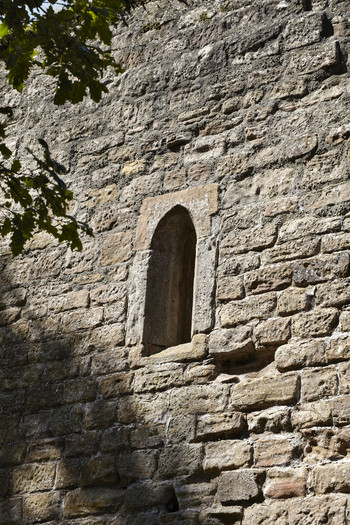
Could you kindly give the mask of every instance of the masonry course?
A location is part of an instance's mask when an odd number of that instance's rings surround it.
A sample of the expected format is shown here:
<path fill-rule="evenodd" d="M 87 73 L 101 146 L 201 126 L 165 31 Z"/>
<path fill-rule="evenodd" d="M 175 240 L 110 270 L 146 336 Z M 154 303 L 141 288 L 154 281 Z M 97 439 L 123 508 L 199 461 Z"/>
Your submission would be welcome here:
<path fill-rule="evenodd" d="M 156 1 L 138 7 L 127 23 L 114 29 L 113 53 L 127 70 L 116 79 L 110 71 L 105 76 L 110 91 L 98 105 L 88 100 L 77 106 L 54 107 L 49 96 L 50 80 L 34 74 L 21 96 L 9 89 L 3 75 L 0 86 L 16 116 L 9 140 L 19 139 L 19 154 L 38 137 L 46 138 L 56 159 L 70 169 L 66 179 L 76 196 L 74 214 L 94 227 L 95 237 L 85 239 L 82 253 L 72 253 L 43 234 L 37 234 L 20 257 L 12 259 L 6 240 L 1 243 L 0 358 L 0 523 L 8 525 L 43 523 L 54 525 L 299 525 L 306 524 L 345 525 L 350 522 L 349 480 L 350 420 L 350 307 L 349 274 L 350 249 L 349 116 L 349 9 L 348 0 Z M 153 354 L 142 347 L 142 307 L 147 287 L 146 273 L 153 231 L 164 214 L 177 205 L 189 208 L 198 235 L 193 326 L 198 327 L 192 341 Z"/>

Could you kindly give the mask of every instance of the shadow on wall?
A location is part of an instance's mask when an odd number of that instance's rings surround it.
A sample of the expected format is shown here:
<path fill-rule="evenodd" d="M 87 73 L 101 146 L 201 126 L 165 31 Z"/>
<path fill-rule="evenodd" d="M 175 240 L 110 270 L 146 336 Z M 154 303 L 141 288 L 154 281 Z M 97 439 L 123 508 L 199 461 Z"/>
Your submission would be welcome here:
<path fill-rule="evenodd" d="M 159 395 L 165 400 L 166 394 L 138 396 L 132 397 L 134 374 L 129 368 L 122 324 L 105 324 L 82 291 L 70 292 L 68 287 L 53 281 L 37 282 L 37 266 L 46 275 L 35 256 L 14 261 L 5 260 L 1 271 L 0 352 L 0 498 L 0 522 L 4 525 L 41 522 L 61 523 L 91 523 L 92 515 L 95 523 L 118 525 L 144 523 L 147 511 L 147 523 L 173 523 L 165 518 L 180 509 L 173 485 L 165 473 L 155 480 L 166 431 L 166 407 L 165 403 L 158 420 L 152 420 L 155 400 Z M 171 476 L 181 471 L 180 455 L 173 460 Z M 51 251 L 52 259 L 63 261 L 63 248 Z M 26 286 L 29 280 L 36 295 L 30 296 Z M 80 305 L 77 310 L 69 310 L 68 302 Z M 65 299 L 67 308 L 58 307 Z M 148 414 L 146 406 L 140 411 L 142 403 L 148 405 Z"/>

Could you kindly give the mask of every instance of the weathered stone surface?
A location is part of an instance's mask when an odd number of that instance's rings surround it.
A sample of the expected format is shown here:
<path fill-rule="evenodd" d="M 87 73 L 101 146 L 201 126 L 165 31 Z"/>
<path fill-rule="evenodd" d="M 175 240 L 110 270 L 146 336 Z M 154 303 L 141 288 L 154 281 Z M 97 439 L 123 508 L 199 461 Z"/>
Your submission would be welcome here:
<path fill-rule="evenodd" d="M 222 440 L 218 442 L 207 443 L 205 446 L 205 454 L 203 468 L 206 471 L 217 471 L 235 469 L 242 467 L 246 467 L 250 466 L 251 456 L 251 448 L 249 444 L 238 440 Z"/>
<path fill-rule="evenodd" d="M 333 331 L 338 321 L 338 311 L 333 308 L 326 308 L 322 309 L 316 309 L 310 312 L 301 313 L 294 316 L 292 323 L 292 335 L 300 337 L 314 337 L 328 335 Z"/>
<path fill-rule="evenodd" d="M 332 492 L 344 492 L 348 493 L 350 489 L 349 472 L 350 474 L 350 466 L 346 464 L 338 464 L 332 465 L 325 465 L 315 466 L 311 474 L 311 485 L 317 494 L 322 494 Z"/>
<path fill-rule="evenodd" d="M 116 264 L 121 263 L 129 259 L 131 255 L 131 240 L 132 236 L 131 231 L 126 231 L 126 232 L 107 234 L 103 237 L 101 248 L 101 266 L 107 266 Z"/>
<path fill-rule="evenodd" d="M 330 425 L 332 418 L 332 409 L 330 404 L 325 402 L 320 401 L 316 403 L 306 403 L 301 405 L 295 409 L 292 413 L 292 426 L 298 429 L 301 428 L 308 428 L 316 426 L 321 426 Z"/>
<path fill-rule="evenodd" d="M 220 502 L 224 504 L 228 504 L 238 502 L 247 502 L 253 500 L 259 496 L 260 490 L 256 480 L 256 475 L 254 471 L 250 470 L 244 470 L 246 471 L 234 472 L 225 472 L 220 476 L 218 486 L 217 497 Z"/>
<path fill-rule="evenodd" d="M 67 493 L 64 504 L 63 515 L 67 518 L 92 515 L 107 512 L 114 512 L 120 508 L 123 502 L 125 491 L 103 487 L 99 488 L 87 489 L 77 489 Z"/>
<path fill-rule="evenodd" d="M 275 359 L 277 367 L 280 371 L 284 371 L 311 366 L 324 365 L 328 359 L 328 349 L 326 353 L 326 346 L 323 340 L 316 340 L 314 341 L 307 341 L 291 342 L 288 344 L 281 346 L 276 350 Z"/>
<path fill-rule="evenodd" d="M 220 359 L 228 359 L 241 358 L 242 356 L 251 354 L 254 350 L 254 346 L 251 337 L 251 329 L 248 325 L 243 327 L 239 327 L 232 329 L 225 329 L 212 332 L 209 339 L 209 354 Z"/>
<path fill-rule="evenodd" d="M 257 440 L 254 446 L 254 466 L 259 467 L 263 467 L 286 466 L 290 464 L 293 458 L 300 456 L 300 442 L 290 436 L 269 436 Z"/>
<path fill-rule="evenodd" d="M 337 391 L 337 381 L 338 377 L 337 370 L 331 366 L 327 368 L 308 370 L 303 370 L 301 378 L 301 399 L 303 402 L 308 401 L 313 401 L 327 397 L 336 395 Z"/>
<path fill-rule="evenodd" d="M 236 408 L 250 410 L 260 408 L 264 408 L 275 405 L 291 404 L 295 400 L 297 391 L 297 375 L 294 373 L 287 373 L 278 376 L 274 376 L 243 380 L 232 388 L 230 402 Z"/>
<path fill-rule="evenodd" d="M 24 520 L 31 522 L 37 522 L 53 520 L 58 518 L 60 507 L 60 496 L 59 492 L 50 493 L 45 493 L 33 494 L 26 497 L 23 502 L 23 514 Z"/>
<path fill-rule="evenodd" d="M 178 476 L 192 476 L 199 473 L 202 468 L 202 445 L 198 444 L 193 444 L 189 445 L 185 444 L 178 444 L 170 446 L 165 446 L 159 457 L 158 471 L 157 476 L 161 478 L 161 479 L 174 478 Z"/>
<path fill-rule="evenodd" d="M 252 229 L 247 231 L 242 230 L 233 232 L 225 237 L 221 243 L 222 247 L 230 247 L 232 253 L 241 254 L 253 250 L 260 251 L 274 245 L 276 238 L 276 225 L 268 223 L 266 226 Z"/>
<path fill-rule="evenodd" d="M 340 306 L 346 304 L 350 302 L 350 293 L 348 285 L 349 282 L 347 278 L 342 280 L 336 280 L 332 282 L 318 285 L 316 289 L 316 305 L 323 306 Z"/>
<path fill-rule="evenodd" d="M 263 293 L 275 290 L 279 290 L 285 288 L 291 284 L 292 274 L 292 269 L 288 266 L 274 266 L 270 268 L 264 268 L 245 274 L 245 285 L 248 294 L 254 294 Z"/>
<path fill-rule="evenodd" d="M 267 473 L 267 477 L 264 486 L 264 493 L 265 497 L 276 499 L 281 499 L 304 496 L 306 493 L 307 469 L 303 468 L 294 469 L 292 468 L 270 468 Z"/>
<path fill-rule="evenodd" d="M 140 451 L 124 452 L 119 455 L 116 462 L 117 471 L 123 486 L 139 480 L 148 479 L 152 478 L 156 468 L 156 456 L 155 451 L 149 450 Z"/>
<path fill-rule="evenodd" d="M 291 426 L 290 417 L 291 408 L 287 407 L 272 407 L 272 408 L 252 413 L 247 415 L 247 423 L 249 432 L 258 434 L 265 432 L 273 432 L 275 433 L 285 431 L 289 431 Z"/>
<path fill-rule="evenodd" d="M 245 322 L 247 322 L 255 318 L 264 319 L 273 315 L 276 307 L 276 296 L 271 293 L 258 297 L 249 297 L 241 301 L 233 302 L 228 303 L 221 308 L 220 318 L 222 327 L 230 327 Z"/>
<path fill-rule="evenodd" d="M 289 315 L 303 311 L 307 310 L 311 303 L 312 295 L 312 291 L 308 292 L 302 289 L 298 288 L 288 288 L 279 294 L 278 299 L 277 310 L 279 315 Z"/>
<path fill-rule="evenodd" d="M 260 323 L 255 327 L 254 332 L 255 337 L 260 345 L 280 345 L 286 343 L 290 337 L 290 319 L 275 318 L 264 321 Z"/>
<path fill-rule="evenodd" d="M 14 493 L 25 492 L 36 492 L 42 490 L 50 490 L 53 486 L 55 474 L 55 464 L 51 462 L 47 463 L 33 463 L 17 467 L 13 470 L 12 483 L 12 488 Z"/>
<path fill-rule="evenodd" d="M 229 437 L 240 433 L 244 427 L 244 418 L 242 413 L 238 412 L 230 413 L 212 414 L 205 414 L 198 417 L 196 428 L 196 437 L 198 440 L 215 439 L 218 437 Z"/>
<path fill-rule="evenodd" d="M 268 264 L 304 258 L 305 257 L 309 257 L 317 254 L 320 244 L 320 239 L 316 237 L 316 238 L 311 237 L 304 239 L 297 239 L 292 241 L 288 241 L 281 244 L 277 244 L 272 248 L 263 252 L 262 257 L 262 261 L 264 264 Z"/>

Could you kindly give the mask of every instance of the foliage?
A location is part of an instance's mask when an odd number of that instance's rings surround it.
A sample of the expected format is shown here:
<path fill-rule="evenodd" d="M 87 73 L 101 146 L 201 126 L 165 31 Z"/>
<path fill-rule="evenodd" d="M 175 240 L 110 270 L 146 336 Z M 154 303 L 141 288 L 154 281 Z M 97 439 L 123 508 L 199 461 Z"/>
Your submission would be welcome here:
<path fill-rule="evenodd" d="M 54 103 L 59 105 L 69 102 L 75 104 L 89 96 L 97 103 L 108 90 L 101 78 L 107 67 L 113 67 L 117 75 L 123 69 L 115 62 L 108 48 L 112 38 L 111 26 L 118 23 L 133 6 L 144 2 L 137 0 L 65 0 L 61 2 L 57 0 L 42 1 L 38 0 L 0 0 L 0 61 L 4 64 L 9 82 L 16 90 L 21 91 L 32 69 L 37 67 L 55 80 Z M 28 170 L 6 145 L 6 127 L 13 114 L 10 107 L 2 106 L 0 101 L 0 184 L 4 197 L 0 203 L 0 236 L 10 235 L 12 252 L 16 255 L 22 252 L 25 243 L 39 230 L 48 232 L 60 241 L 68 241 L 71 248 L 81 250 L 80 232 L 92 235 L 91 228 L 69 215 L 69 204 L 73 197 L 61 179 L 65 169 L 52 159 L 47 143 L 41 138 L 39 142 L 43 149 L 43 159 L 31 152 L 37 168 Z"/>

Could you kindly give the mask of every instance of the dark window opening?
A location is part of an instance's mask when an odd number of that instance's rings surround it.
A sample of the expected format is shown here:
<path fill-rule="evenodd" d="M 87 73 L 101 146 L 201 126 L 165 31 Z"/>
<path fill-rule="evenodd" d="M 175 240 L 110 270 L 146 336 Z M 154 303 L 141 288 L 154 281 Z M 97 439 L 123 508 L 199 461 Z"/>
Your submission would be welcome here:
<path fill-rule="evenodd" d="M 151 244 L 151 255 L 148 269 L 143 340 L 147 356 L 168 347 L 186 343 L 191 341 L 191 334 L 196 246 L 196 233 L 190 216 L 187 210 L 181 206 L 176 206 L 163 217 L 156 228 Z"/>

